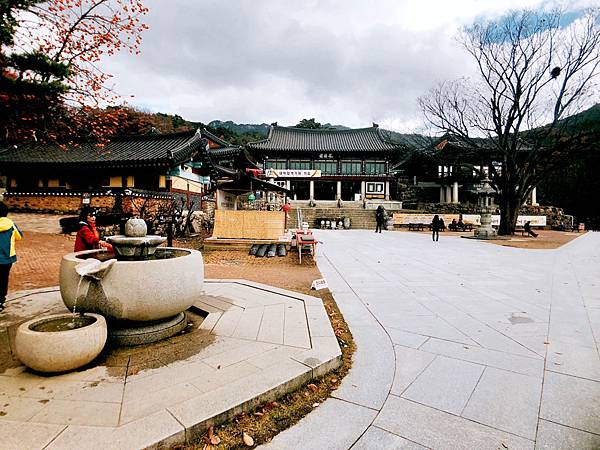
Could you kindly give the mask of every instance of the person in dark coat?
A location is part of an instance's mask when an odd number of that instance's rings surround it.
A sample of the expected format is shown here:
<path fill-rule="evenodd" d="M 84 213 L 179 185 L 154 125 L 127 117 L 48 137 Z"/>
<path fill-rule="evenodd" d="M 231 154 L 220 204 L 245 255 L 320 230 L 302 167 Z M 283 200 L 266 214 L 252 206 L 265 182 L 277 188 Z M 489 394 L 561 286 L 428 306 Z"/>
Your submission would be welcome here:
<path fill-rule="evenodd" d="M 379 205 L 376 211 L 376 228 L 375 232 L 377 232 L 381 233 L 385 220 L 385 210 L 383 206 Z"/>
<path fill-rule="evenodd" d="M 440 219 L 438 215 L 435 215 L 431 223 L 432 235 L 433 242 L 434 241 L 439 241 L 439 230 L 441 229 L 442 225 L 441 219 Z"/>
<path fill-rule="evenodd" d="M 531 227 L 530 221 L 527 221 L 524 225 L 524 230 L 527 234 L 532 236 L 535 238 L 537 238 L 538 234 L 533 231 Z"/>

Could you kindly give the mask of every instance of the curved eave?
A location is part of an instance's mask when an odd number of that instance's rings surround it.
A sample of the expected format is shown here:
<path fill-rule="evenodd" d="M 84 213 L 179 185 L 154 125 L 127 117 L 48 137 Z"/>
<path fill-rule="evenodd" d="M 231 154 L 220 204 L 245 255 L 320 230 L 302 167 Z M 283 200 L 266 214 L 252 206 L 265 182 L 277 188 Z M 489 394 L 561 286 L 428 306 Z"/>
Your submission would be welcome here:
<path fill-rule="evenodd" d="M 403 148 L 398 146 L 389 146 L 391 147 L 379 148 L 373 148 L 367 149 L 363 148 L 341 149 L 329 149 L 325 148 L 321 149 L 295 148 L 264 147 L 248 147 L 252 150 L 264 152 L 292 152 L 315 153 L 366 153 L 364 152 L 373 153 L 384 153 L 386 152 L 403 150 Z"/>

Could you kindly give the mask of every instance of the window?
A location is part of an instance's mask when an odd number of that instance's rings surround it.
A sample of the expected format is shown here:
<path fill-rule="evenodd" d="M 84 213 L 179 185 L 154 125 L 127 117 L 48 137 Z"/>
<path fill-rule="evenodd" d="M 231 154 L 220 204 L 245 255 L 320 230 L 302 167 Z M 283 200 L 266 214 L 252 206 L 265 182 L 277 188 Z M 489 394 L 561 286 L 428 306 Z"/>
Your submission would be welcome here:
<path fill-rule="evenodd" d="M 311 161 L 309 160 L 291 160 L 289 169 L 294 170 L 310 170 L 311 168 Z"/>
<path fill-rule="evenodd" d="M 385 162 L 381 161 L 366 161 L 365 166 L 365 174 L 370 175 L 376 175 L 385 174 L 386 172 Z"/>
<path fill-rule="evenodd" d="M 341 166 L 341 173 L 344 175 L 358 175 L 362 174 L 362 165 L 361 161 L 342 161 Z"/>
<path fill-rule="evenodd" d="M 105 187 L 123 187 L 123 181 L 122 176 L 109 176 L 111 177 L 107 177 L 103 178 L 102 182 L 102 186 Z"/>
<path fill-rule="evenodd" d="M 279 169 L 279 170 L 287 168 L 287 164 L 286 160 L 266 160 L 265 163 L 265 168 L 268 169 Z"/>
<path fill-rule="evenodd" d="M 502 162 L 493 161 L 492 164 L 498 176 L 501 176 L 502 172 Z"/>
<path fill-rule="evenodd" d="M 452 176 L 453 170 L 453 166 L 438 166 L 438 176 L 439 178 L 448 177 Z"/>
<path fill-rule="evenodd" d="M 320 170 L 321 170 L 322 175 L 333 175 L 337 174 L 337 162 L 335 161 L 316 161 L 315 164 L 315 169 Z"/>

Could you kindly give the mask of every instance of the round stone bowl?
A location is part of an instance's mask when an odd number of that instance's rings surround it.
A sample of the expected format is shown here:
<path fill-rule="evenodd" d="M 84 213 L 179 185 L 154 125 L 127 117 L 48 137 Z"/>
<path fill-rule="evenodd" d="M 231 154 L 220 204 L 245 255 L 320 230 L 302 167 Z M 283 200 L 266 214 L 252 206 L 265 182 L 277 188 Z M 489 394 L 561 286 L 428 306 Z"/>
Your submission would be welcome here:
<path fill-rule="evenodd" d="M 18 327 L 15 338 L 15 349 L 18 359 L 25 365 L 39 372 L 62 372 L 72 370 L 87 364 L 96 358 L 103 349 L 107 339 L 107 327 L 106 320 L 101 315 L 93 314 L 86 314 L 82 317 L 77 315 L 75 320 L 80 322 L 77 328 L 69 329 L 62 327 L 61 331 L 42 331 L 45 329 L 54 330 L 53 323 L 63 324 L 73 319 L 74 314 L 57 314 L 49 316 L 33 319 L 22 324 Z"/>
<path fill-rule="evenodd" d="M 168 259 L 161 259 L 134 261 L 116 261 L 99 282 L 87 277 L 82 278 L 75 272 L 75 266 L 84 259 L 103 250 L 93 250 L 67 254 L 63 257 L 60 268 L 60 289 L 63 302 L 72 311 L 77 297 L 76 310 L 101 314 L 108 318 L 121 320 L 142 321 L 158 320 L 174 316 L 188 309 L 202 294 L 204 278 L 204 268 L 202 255 L 200 251 L 166 247 L 160 247 L 157 253 L 172 251 L 180 256 Z"/>
<path fill-rule="evenodd" d="M 107 237 L 107 242 L 113 245 L 115 252 L 120 256 L 127 259 L 142 259 L 148 256 L 154 255 L 158 246 L 166 241 L 168 238 L 155 235 L 147 235 L 140 237 L 132 237 L 124 235 L 116 235 Z"/>

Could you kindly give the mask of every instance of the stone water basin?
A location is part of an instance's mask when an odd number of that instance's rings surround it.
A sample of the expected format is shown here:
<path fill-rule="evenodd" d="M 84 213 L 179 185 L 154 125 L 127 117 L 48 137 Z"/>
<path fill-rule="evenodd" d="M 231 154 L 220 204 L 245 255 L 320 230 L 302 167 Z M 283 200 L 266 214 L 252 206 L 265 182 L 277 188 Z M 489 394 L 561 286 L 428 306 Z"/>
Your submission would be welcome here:
<path fill-rule="evenodd" d="M 92 257 L 102 260 L 115 256 L 101 250 L 93 250 L 68 254 L 63 257 L 60 268 L 60 289 L 63 302 L 70 310 L 84 311 L 97 313 L 113 319 L 135 321 L 149 321 L 169 318 L 186 310 L 202 295 L 204 278 L 204 268 L 202 255 L 199 251 L 160 246 L 152 258 L 136 261 L 117 261 L 103 274 L 101 280 L 96 280 L 91 277 L 80 277 L 75 268 L 81 261 Z"/>

